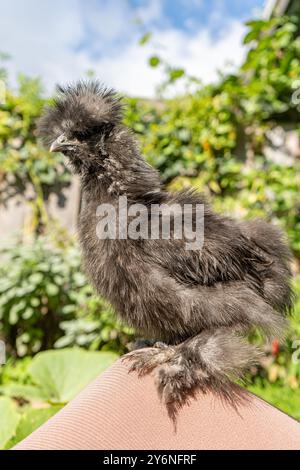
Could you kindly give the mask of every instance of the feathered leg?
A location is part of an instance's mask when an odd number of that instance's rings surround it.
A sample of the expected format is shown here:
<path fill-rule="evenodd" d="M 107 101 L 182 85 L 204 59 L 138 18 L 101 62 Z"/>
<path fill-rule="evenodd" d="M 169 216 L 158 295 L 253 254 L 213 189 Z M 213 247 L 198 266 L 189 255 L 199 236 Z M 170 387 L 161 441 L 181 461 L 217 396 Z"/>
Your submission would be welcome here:
<path fill-rule="evenodd" d="M 224 327 L 209 331 L 205 331 L 177 346 L 176 351 L 172 358 L 158 367 L 155 371 L 156 382 L 160 396 L 165 404 L 175 409 L 185 403 L 191 394 L 198 388 L 204 391 L 211 389 L 226 396 L 230 393 L 233 381 L 242 378 L 245 371 L 258 362 L 261 352 L 244 338 L 240 336 L 240 331 L 233 332 L 232 328 Z"/>
<path fill-rule="evenodd" d="M 156 384 L 160 397 L 167 407 L 171 416 L 174 417 L 178 408 L 184 404 L 198 388 L 204 392 L 211 389 L 228 398 L 234 389 L 232 381 L 242 377 L 244 372 L 257 362 L 261 354 L 256 347 L 248 343 L 246 339 L 240 336 L 245 328 L 241 325 L 234 330 L 230 327 L 223 327 L 204 331 L 180 344 L 173 346 L 158 344 L 156 348 L 150 348 L 133 352 L 123 358 L 131 363 L 130 371 L 137 371 L 141 376 L 154 370 Z"/>
<path fill-rule="evenodd" d="M 232 381 L 243 376 L 243 374 L 252 364 L 256 363 L 260 353 L 258 349 L 247 341 L 246 336 L 254 327 L 258 327 L 267 337 L 281 336 L 286 324 L 285 319 L 274 310 L 271 305 L 241 283 L 229 283 L 225 286 L 205 287 L 199 288 L 199 316 L 205 312 L 206 325 L 201 330 L 180 343 L 168 345 L 159 343 L 155 347 L 134 351 L 125 356 L 123 360 L 131 362 L 130 371 L 137 371 L 140 376 L 154 371 L 156 382 L 160 396 L 172 415 L 197 389 L 205 390 L 212 389 L 228 398 L 233 389 Z M 191 332 L 196 331 L 198 317 L 194 313 L 188 319 Z M 193 295 L 193 308 L 198 309 L 198 297 Z"/>

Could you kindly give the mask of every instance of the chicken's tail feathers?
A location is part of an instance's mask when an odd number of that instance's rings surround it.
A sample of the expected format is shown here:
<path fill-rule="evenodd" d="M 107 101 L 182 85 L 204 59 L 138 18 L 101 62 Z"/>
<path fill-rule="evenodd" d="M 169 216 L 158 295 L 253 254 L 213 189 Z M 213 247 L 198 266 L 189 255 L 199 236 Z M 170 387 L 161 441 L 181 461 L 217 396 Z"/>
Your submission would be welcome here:
<path fill-rule="evenodd" d="M 266 274 L 262 275 L 264 292 L 265 299 L 278 311 L 282 313 L 289 313 L 292 311 L 294 302 L 294 295 L 291 283 L 291 271 L 290 267 L 291 263 L 292 255 L 288 245 L 286 237 L 280 228 L 261 219 L 256 219 L 249 221 L 244 221 L 239 225 L 243 233 L 253 244 L 253 251 L 265 257 L 267 265 Z"/>
<path fill-rule="evenodd" d="M 197 310 L 198 316 L 200 315 L 204 323 L 203 328 L 210 330 L 216 327 L 227 327 L 237 328 L 236 325 L 239 325 L 239 330 L 243 328 L 243 333 L 247 334 L 257 329 L 268 339 L 276 338 L 281 339 L 285 337 L 288 326 L 288 321 L 282 314 L 274 309 L 273 306 L 262 297 L 250 289 L 245 283 L 237 282 L 227 282 L 229 283 L 212 286 L 202 286 L 198 290 L 198 294 L 195 298 L 194 306 Z M 195 322 L 195 329 L 197 325 Z"/>

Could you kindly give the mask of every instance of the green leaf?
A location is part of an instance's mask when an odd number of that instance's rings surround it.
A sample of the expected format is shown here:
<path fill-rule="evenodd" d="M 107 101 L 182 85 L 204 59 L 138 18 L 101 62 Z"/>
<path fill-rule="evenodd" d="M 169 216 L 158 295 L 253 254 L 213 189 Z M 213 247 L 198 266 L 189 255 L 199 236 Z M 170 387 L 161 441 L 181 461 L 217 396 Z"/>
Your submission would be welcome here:
<path fill-rule="evenodd" d="M 28 408 L 21 417 L 19 424 L 16 429 L 14 437 L 5 445 L 6 449 L 12 448 L 18 443 L 23 440 L 58 412 L 63 407 L 56 405 L 48 408 L 40 409 Z"/>
<path fill-rule="evenodd" d="M 8 397 L 15 398 L 21 398 L 29 401 L 36 400 L 42 401 L 47 399 L 47 396 L 43 395 L 43 391 L 40 387 L 32 385 L 21 384 L 15 383 L 9 383 L 4 385 L 0 386 L 0 393 Z"/>
<path fill-rule="evenodd" d="M 76 396 L 79 392 L 108 367 L 116 361 L 118 357 L 116 354 L 107 352 L 90 352 L 79 349 L 67 349 L 60 351 L 48 351 L 40 353 L 35 357 L 29 367 L 29 372 L 33 381 L 41 390 L 43 394 L 51 403 L 67 403 Z"/>
<path fill-rule="evenodd" d="M 161 62 L 159 57 L 157 56 L 152 56 L 149 60 L 149 62 L 150 66 L 154 68 L 158 66 L 160 63 Z"/>
<path fill-rule="evenodd" d="M 36 285 L 40 284 L 43 280 L 43 275 L 40 273 L 35 273 L 30 276 L 29 275 L 28 282 L 33 284 Z"/>
<path fill-rule="evenodd" d="M 146 45 L 144 44 L 148 43 L 152 36 L 152 33 L 148 32 L 144 34 L 141 38 L 139 42 L 140 45 Z"/>
<path fill-rule="evenodd" d="M 16 409 L 12 400 L 6 397 L 0 397 L 0 418 L 1 422 L 0 429 L 0 449 L 3 449 L 9 440 L 15 435 L 16 431 L 19 421 L 20 417 L 16 410 Z"/>
<path fill-rule="evenodd" d="M 256 40 L 258 38 L 259 32 L 255 30 L 251 30 L 244 38 L 243 41 L 244 44 L 247 44 L 254 40 Z"/>
<path fill-rule="evenodd" d="M 59 292 L 59 287 L 57 285 L 50 283 L 46 285 L 46 291 L 50 298 L 51 297 L 56 296 Z"/>
<path fill-rule="evenodd" d="M 169 74 L 171 81 L 175 81 L 183 76 L 184 76 L 185 72 L 184 69 L 178 68 L 170 70 Z"/>

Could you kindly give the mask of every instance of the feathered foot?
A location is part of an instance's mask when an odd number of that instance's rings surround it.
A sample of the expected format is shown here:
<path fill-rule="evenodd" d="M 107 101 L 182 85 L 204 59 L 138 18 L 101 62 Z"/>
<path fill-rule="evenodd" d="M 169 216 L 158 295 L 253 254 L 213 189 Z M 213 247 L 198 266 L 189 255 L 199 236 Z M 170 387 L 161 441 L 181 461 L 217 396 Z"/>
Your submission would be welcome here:
<path fill-rule="evenodd" d="M 242 377 L 245 370 L 257 362 L 261 354 L 259 350 L 229 328 L 223 327 L 214 330 L 204 331 L 180 344 L 173 346 L 167 346 L 159 343 L 156 347 L 135 351 L 125 356 L 123 360 L 130 362 L 130 372 L 135 371 L 141 376 L 154 371 L 155 381 L 160 398 L 167 408 L 171 418 L 175 419 L 178 409 L 188 401 L 199 390 L 205 392 L 212 390 L 228 400 L 233 402 L 238 398 L 236 388 L 231 382 Z"/>
<path fill-rule="evenodd" d="M 125 355 L 121 361 L 130 363 L 129 371 L 131 372 L 136 371 L 140 377 L 149 373 L 158 366 L 168 361 L 173 355 L 175 351 L 174 347 L 168 346 L 163 343 L 155 343 L 154 347 L 139 349 L 135 350 Z"/>

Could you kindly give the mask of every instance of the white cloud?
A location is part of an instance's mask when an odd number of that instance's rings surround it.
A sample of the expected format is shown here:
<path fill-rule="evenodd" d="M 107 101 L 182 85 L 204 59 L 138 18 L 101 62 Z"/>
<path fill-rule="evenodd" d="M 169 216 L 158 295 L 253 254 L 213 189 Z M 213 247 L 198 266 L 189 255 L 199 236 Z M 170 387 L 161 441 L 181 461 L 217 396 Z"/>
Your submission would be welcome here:
<path fill-rule="evenodd" d="M 9 66 L 10 76 L 15 76 L 17 72 L 41 76 L 48 89 L 52 89 L 53 85 L 58 82 L 72 81 L 85 76 L 87 70 L 93 69 L 101 80 L 121 91 L 140 96 L 153 96 L 155 87 L 159 82 L 161 75 L 160 70 L 150 69 L 147 64 L 147 59 L 152 52 L 151 45 L 141 47 L 138 43 L 139 33 L 133 21 L 136 16 L 140 17 L 146 25 L 162 16 L 161 3 L 157 0 L 152 0 L 142 9 L 132 10 L 129 3 L 120 0 L 116 8 L 116 2 L 105 2 L 99 8 L 99 0 L 66 0 L 62 1 L 56 0 L 25 0 L 0 0 L 0 48 L 12 56 Z M 229 60 L 239 65 L 244 53 L 241 44 L 244 28 L 239 21 L 224 18 L 225 32 L 216 39 L 212 39 L 209 28 L 204 27 L 193 32 L 176 29 L 167 25 L 159 30 L 152 27 L 155 42 L 163 45 L 162 53 L 171 64 L 184 67 L 189 73 L 198 76 L 206 82 L 215 80 L 217 69 L 222 69 L 224 64 Z"/>
<path fill-rule="evenodd" d="M 245 32 L 243 25 L 237 21 L 228 21 L 226 31 L 217 40 L 212 37 L 208 29 L 204 29 L 192 36 L 191 35 L 180 31 L 174 30 L 165 31 L 160 34 L 160 40 L 162 44 L 168 44 L 166 55 L 168 60 L 173 64 L 184 67 L 191 74 L 201 78 L 205 82 L 209 82 L 216 79 L 216 71 L 224 69 L 225 64 L 229 61 L 236 66 L 240 64 L 244 56 L 245 51 L 242 45 L 242 38 Z"/>
<path fill-rule="evenodd" d="M 100 50 L 107 43 L 109 44 L 116 39 L 128 36 L 128 22 L 132 13 L 128 1 L 108 2 L 103 1 L 100 6 L 99 0 L 83 0 L 80 9 L 82 20 L 90 35 L 95 41 L 94 48 Z"/>
<path fill-rule="evenodd" d="M 155 20 L 159 19 L 161 17 L 162 13 L 162 1 L 160 0 L 150 0 L 146 6 L 141 7 L 137 8 L 135 13 L 139 20 L 141 20 L 143 23 L 148 24 Z"/>

